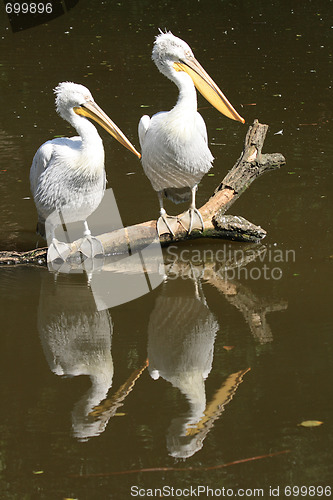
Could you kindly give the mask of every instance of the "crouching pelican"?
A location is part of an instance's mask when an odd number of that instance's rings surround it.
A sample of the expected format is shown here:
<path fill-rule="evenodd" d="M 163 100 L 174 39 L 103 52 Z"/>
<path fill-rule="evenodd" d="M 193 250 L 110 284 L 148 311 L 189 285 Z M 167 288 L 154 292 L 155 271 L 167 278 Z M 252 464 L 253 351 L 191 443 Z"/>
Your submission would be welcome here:
<path fill-rule="evenodd" d="M 82 220 L 84 225 L 83 241 L 79 250 L 89 258 L 103 252 L 103 248 L 99 240 L 91 235 L 86 219 L 98 206 L 103 198 L 106 182 L 106 176 L 104 166 L 104 149 L 102 141 L 95 127 L 87 118 L 91 118 L 101 126 L 124 146 L 140 158 L 140 154 L 120 130 L 95 102 L 89 90 L 84 86 L 70 82 L 62 82 L 54 90 L 56 97 L 55 103 L 58 114 L 75 128 L 79 136 L 68 138 L 63 137 L 47 141 L 38 149 L 34 157 L 30 171 L 30 184 L 38 214 L 37 232 L 45 238 L 45 219 L 51 220 L 51 236 L 52 242 L 49 246 L 48 255 L 48 260 L 52 261 L 59 258 L 65 261 L 70 252 L 70 248 L 68 244 L 58 241 L 55 237 L 55 224 L 52 224 L 52 216 L 58 214 L 62 220 L 68 223 Z"/>
<path fill-rule="evenodd" d="M 151 118 L 145 114 L 140 120 L 138 130 L 142 153 L 142 163 L 145 173 L 150 180 L 153 188 L 157 192 L 160 205 L 160 217 L 157 223 L 157 228 L 159 235 L 168 232 L 173 233 L 179 221 L 190 233 L 194 228 L 203 230 L 202 218 L 195 204 L 195 198 L 197 186 L 204 174 L 208 172 L 212 165 L 213 157 L 208 147 L 207 132 L 204 120 L 197 111 L 197 99 L 195 87 L 215 108 L 229 118 L 245 123 L 244 119 L 240 116 L 214 82 L 195 58 L 191 49 L 187 43 L 176 37 L 171 32 L 161 33 L 155 40 L 152 54 L 152 58 L 160 72 L 176 84 L 179 90 L 179 96 L 175 107 L 170 111 L 157 113 Z M 189 211 L 180 217 L 172 217 L 166 214 L 163 204 L 163 195 L 177 203 L 192 199 Z"/>

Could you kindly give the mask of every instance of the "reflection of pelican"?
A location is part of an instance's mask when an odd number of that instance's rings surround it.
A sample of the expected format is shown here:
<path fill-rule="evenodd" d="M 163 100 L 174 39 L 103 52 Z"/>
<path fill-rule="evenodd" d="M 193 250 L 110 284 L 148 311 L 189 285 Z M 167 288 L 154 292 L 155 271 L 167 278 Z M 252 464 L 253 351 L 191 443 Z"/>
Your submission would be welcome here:
<path fill-rule="evenodd" d="M 45 221 L 52 214 L 61 213 L 64 222 L 84 221 L 84 239 L 80 251 L 89 256 L 93 256 L 104 251 L 98 239 L 92 237 L 87 224 L 86 219 L 97 207 L 100 203 L 105 189 L 104 150 L 102 141 L 94 125 L 88 121 L 87 117 L 91 118 L 102 126 L 124 146 L 139 157 L 141 156 L 120 130 L 101 109 L 94 101 L 92 96 L 88 89 L 83 86 L 69 82 L 62 82 L 56 88 L 56 109 L 60 116 L 71 124 L 78 131 L 79 137 L 53 139 L 43 144 L 35 154 L 30 171 L 30 179 L 31 187 L 38 213 L 38 221 L 37 230 L 41 236 L 45 237 Z M 60 257 L 65 260 L 69 253 L 69 248 L 67 244 L 57 241 L 54 236 L 55 227 L 51 223 L 52 243 L 49 249 L 49 259 L 53 260 Z"/>
<path fill-rule="evenodd" d="M 207 144 L 207 133 L 204 121 L 197 111 L 197 102 L 194 84 L 205 98 L 217 109 L 228 117 L 244 123 L 244 119 L 239 115 L 213 81 L 195 58 L 191 49 L 184 41 L 169 33 L 163 33 L 156 37 L 152 57 L 159 70 L 176 84 L 179 89 L 179 97 L 176 105 L 171 111 L 158 113 L 151 118 L 146 115 L 141 118 L 139 125 L 139 138 L 142 150 L 142 162 L 144 170 L 159 198 L 161 216 L 158 221 L 157 227 L 159 234 L 166 232 L 173 233 L 179 219 L 189 232 L 194 228 L 203 228 L 203 222 L 200 214 L 195 206 L 195 197 L 197 186 L 204 174 L 208 172 L 212 165 L 213 158 Z M 181 219 L 167 216 L 163 206 L 163 194 L 176 203 L 192 199 L 189 211 Z"/>
<path fill-rule="evenodd" d="M 38 313 L 38 329 L 45 356 L 50 368 L 57 376 L 71 376 L 88 375 L 91 381 L 91 386 L 75 405 L 72 414 L 73 435 L 83 441 L 90 437 L 99 435 L 104 430 L 108 420 L 103 417 L 97 418 L 90 417 L 91 412 L 106 396 L 112 384 L 114 370 L 111 352 L 112 322 L 107 310 L 97 311 L 91 290 L 87 286 L 82 275 L 60 275 L 55 283 L 52 273 L 45 273 L 42 285 Z"/>
<path fill-rule="evenodd" d="M 191 456 L 202 447 L 202 440 L 188 434 L 188 429 L 196 425 L 203 417 L 206 405 L 205 384 L 204 382 L 211 370 L 212 365 L 215 335 L 219 327 L 218 323 L 206 304 L 204 297 L 200 297 L 197 292 L 195 297 L 192 290 L 192 294 L 183 296 L 161 296 L 157 299 L 154 310 L 151 315 L 148 330 L 148 347 L 149 371 L 153 380 L 161 377 L 168 381 L 185 395 L 190 405 L 190 411 L 182 417 L 174 419 L 169 429 L 167 442 L 169 451 L 172 456 L 185 458 Z M 173 283 L 168 282 L 168 291 Z M 177 291 L 180 286 L 177 282 Z"/>

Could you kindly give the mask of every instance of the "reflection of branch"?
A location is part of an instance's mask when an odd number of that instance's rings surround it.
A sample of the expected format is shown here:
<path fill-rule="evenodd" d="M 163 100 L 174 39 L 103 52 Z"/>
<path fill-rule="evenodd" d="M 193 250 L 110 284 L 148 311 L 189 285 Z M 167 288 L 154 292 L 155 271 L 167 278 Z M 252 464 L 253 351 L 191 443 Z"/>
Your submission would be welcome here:
<path fill-rule="evenodd" d="M 273 336 L 269 325 L 266 318 L 267 313 L 285 310 L 288 306 L 287 302 L 282 300 L 276 303 L 266 303 L 269 301 L 258 298 L 249 288 L 233 281 L 224 281 L 215 277 L 209 277 L 205 280 L 215 287 L 224 295 L 228 302 L 237 308 L 243 315 L 245 320 L 249 326 L 252 334 L 256 340 L 263 344 L 273 341 Z"/>
<path fill-rule="evenodd" d="M 254 338 L 262 344 L 270 342 L 274 339 L 269 325 L 266 318 L 267 313 L 281 311 L 285 310 L 288 306 L 287 302 L 282 300 L 272 303 L 266 299 L 259 298 L 247 287 L 233 280 L 228 280 L 228 270 L 244 266 L 254 260 L 265 251 L 264 245 L 248 247 L 248 254 L 246 248 L 239 259 L 236 252 L 234 261 L 229 254 L 225 260 L 220 260 L 218 264 L 209 262 L 198 265 L 192 265 L 190 260 L 186 262 L 176 259 L 166 266 L 170 278 L 177 277 L 192 279 L 196 277 L 213 286 L 222 293 L 227 300 L 243 314 L 245 320 L 249 327 Z"/>
<path fill-rule="evenodd" d="M 186 435 L 190 435 L 192 436 L 199 433 L 207 434 L 214 421 L 219 417 L 224 410 L 226 405 L 231 401 L 243 379 L 244 375 L 250 370 L 250 368 L 231 374 L 215 394 L 211 402 L 207 406 L 202 419 L 194 426 L 187 429 Z"/>
<path fill-rule="evenodd" d="M 115 394 L 108 398 L 103 401 L 98 405 L 89 413 L 89 417 L 95 419 L 100 419 L 102 416 L 108 420 L 110 418 L 115 415 L 116 412 L 119 407 L 122 406 L 123 402 L 127 396 L 132 390 L 136 382 L 148 365 L 148 359 L 144 365 L 140 368 L 134 371 L 126 381 L 120 387 Z"/>

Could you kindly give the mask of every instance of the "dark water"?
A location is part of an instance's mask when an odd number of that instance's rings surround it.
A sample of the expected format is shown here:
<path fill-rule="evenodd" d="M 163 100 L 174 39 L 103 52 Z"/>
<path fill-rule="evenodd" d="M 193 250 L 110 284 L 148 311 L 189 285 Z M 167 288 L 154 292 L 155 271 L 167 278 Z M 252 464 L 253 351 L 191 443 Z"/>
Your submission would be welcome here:
<path fill-rule="evenodd" d="M 213 77 L 249 125 L 256 118 L 270 126 L 263 151 L 283 153 L 287 160 L 286 166 L 257 180 L 231 210 L 268 230 L 263 246 L 247 246 L 219 241 L 198 241 L 165 250 L 167 279 L 151 293 L 114 308 L 97 311 L 85 274 L 55 274 L 42 267 L 2 267 L 0 271 L 1 311 L 0 390 L 2 405 L 0 428 L 0 497 L 4 499 L 131 498 L 131 485 L 147 488 L 206 486 L 215 489 L 248 489 L 248 496 L 272 497 L 269 489 L 280 487 L 280 498 L 287 497 L 287 486 L 329 486 L 332 478 L 332 253 L 332 95 L 332 1 L 283 2 L 213 1 L 107 2 L 81 0 L 75 8 L 50 23 L 13 34 L 3 8 L 1 17 L 0 100 L 0 248 L 23 250 L 36 247 L 36 211 L 29 192 L 28 172 L 36 149 L 47 139 L 73 131 L 55 114 L 52 89 L 62 80 L 86 84 L 98 102 L 137 147 L 137 125 L 141 115 L 173 107 L 177 89 L 157 71 L 150 58 L 152 42 L 159 28 L 166 28 L 187 41 L 206 70 Z M 104 141 L 109 186 L 113 188 L 123 223 L 127 225 L 156 217 L 158 202 L 137 160 L 101 130 Z M 223 118 L 200 97 L 199 103 L 215 159 L 213 174 L 203 179 L 198 195 L 199 206 L 203 203 L 239 156 L 247 127 Z M 297 425 L 306 420 L 322 421 L 320 426 L 308 428 Z M 215 467 L 253 457 L 264 457 L 220 468 Z M 239 268 L 235 262 L 245 255 L 251 258 Z M 312 489 L 303 490 L 303 498 L 314 498 Z M 174 498 L 186 498 L 186 491 L 178 491 Z"/>

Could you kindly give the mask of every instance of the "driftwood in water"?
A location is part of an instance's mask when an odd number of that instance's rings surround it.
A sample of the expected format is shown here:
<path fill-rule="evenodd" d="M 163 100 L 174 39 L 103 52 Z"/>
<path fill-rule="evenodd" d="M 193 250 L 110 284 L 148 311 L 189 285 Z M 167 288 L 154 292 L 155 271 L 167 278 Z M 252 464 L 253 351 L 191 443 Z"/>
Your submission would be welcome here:
<path fill-rule="evenodd" d="M 161 234 L 160 241 L 162 245 L 194 238 L 219 238 L 239 241 L 254 242 L 263 239 L 266 235 L 266 231 L 241 217 L 223 215 L 256 178 L 268 171 L 277 169 L 286 162 L 284 158 L 280 153 L 266 154 L 261 153 L 268 127 L 255 120 L 248 130 L 242 154 L 233 167 L 228 173 L 209 200 L 199 209 L 204 222 L 204 231 L 194 231 L 189 235 L 180 223 L 173 238 L 170 234 Z M 152 220 L 97 236 L 102 242 L 106 254 L 117 254 L 128 253 L 129 246 L 132 253 L 150 244 L 156 235 L 156 220 Z M 0 252 L 0 264 L 35 263 L 45 263 L 47 248 L 25 252 Z M 76 252 L 79 247 L 81 239 L 72 243 L 72 254 Z"/>

